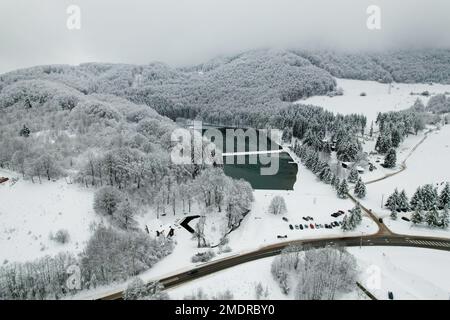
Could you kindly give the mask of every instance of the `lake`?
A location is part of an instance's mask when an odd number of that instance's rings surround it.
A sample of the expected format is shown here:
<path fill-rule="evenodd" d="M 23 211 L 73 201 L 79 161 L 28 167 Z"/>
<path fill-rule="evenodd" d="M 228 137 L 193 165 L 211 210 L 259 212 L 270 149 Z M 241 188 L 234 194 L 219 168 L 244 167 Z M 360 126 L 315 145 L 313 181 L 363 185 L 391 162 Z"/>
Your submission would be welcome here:
<path fill-rule="evenodd" d="M 224 156 L 224 171 L 227 176 L 238 179 L 242 178 L 250 183 L 254 189 L 261 189 L 288 190 L 292 190 L 296 180 L 298 170 L 298 166 L 287 152 L 283 152 L 272 154 L 272 161 L 279 161 L 279 169 L 275 175 L 261 175 L 261 168 L 271 166 L 269 165 L 262 165 L 258 155 L 257 164 L 250 164 L 249 155 L 245 155 L 245 164 L 237 164 L 237 156 Z M 268 137 L 264 136 L 267 140 L 261 150 L 259 142 L 260 137 L 259 135 L 260 131 L 257 130 L 258 133 L 256 141 L 245 140 L 245 151 L 279 150 L 283 149 Z M 225 136 L 226 129 L 236 129 L 236 128 L 209 126 L 203 126 L 203 133 L 210 128 L 218 129 L 223 135 L 223 139 L 222 143 L 225 149 L 226 143 L 233 143 L 233 139 Z M 236 142 L 237 138 L 234 138 L 234 142 Z M 235 146 L 234 151 L 238 151 Z M 245 131 L 247 129 L 241 128 Z"/>

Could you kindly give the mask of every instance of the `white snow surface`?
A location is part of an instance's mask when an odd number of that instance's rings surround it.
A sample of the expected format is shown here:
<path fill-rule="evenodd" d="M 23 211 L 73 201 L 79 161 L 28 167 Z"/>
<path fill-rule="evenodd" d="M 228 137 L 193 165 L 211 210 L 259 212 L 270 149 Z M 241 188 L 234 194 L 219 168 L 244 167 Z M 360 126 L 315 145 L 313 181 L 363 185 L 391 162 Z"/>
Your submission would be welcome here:
<path fill-rule="evenodd" d="M 16 261 L 18 262 L 32 260 L 47 255 L 53 255 L 62 251 L 80 252 L 83 248 L 91 233 L 90 227 L 92 223 L 101 221 L 94 213 L 92 208 L 93 194 L 90 189 L 86 189 L 75 184 L 69 184 L 63 179 L 54 182 L 43 179 L 41 184 L 21 179 L 20 175 L 4 170 L 0 170 L 0 176 L 12 178 L 19 177 L 19 181 L 14 184 L 7 182 L 0 185 L 0 263 Z M 55 233 L 60 229 L 65 229 L 69 232 L 70 240 L 67 244 L 59 244 L 49 238 L 50 232 Z"/>
<path fill-rule="evenodd" d="M 377 299 L 384 300 L 388 299 L 388 291 L 392 292 L 395 299 L 448 299 L 450 292 L 450 279 L 448 275 L 447 268 L 450 262 L 450 255 L 444 251 L 425 249 L 393 247 L 365 247 L 361 248 L 348 248 L 349 252 L 356 257 L 360 273 L 359 280 Z M 212 274 L 168 290 L 171 299 L 181 299 L 201 289 L 210 298 L 229 289 L 233 294 L 235 299 L 255 299 L 255 286 L 259 283 L 270 292 L 267 299 L 293 299 L 293 294 L 283 295 L 277 283 L 273 278 L 270 271 L 271 264 L 274 258 L 272 257 L 250 262 Z M 341 294 L 337 299 L 369 299 L 356 285 L 354 291 L 349 293 Z M 379 276 L 379 281 L 372 280 L 374 276 Z"/>
<path fill-rule="evenodd" d="M 378 112 L 399 111 L 411 107 L 417 98 L 421 99 L 425 105 L 428 101 L 430 97 L 418 95 L 425 91 L 429 91 L 431 95 L 450 92 L 450 85 L 432 84 L 413 84 L 393 83 L 389 94 L 389 84 L 384 84 L 372 81 L 341 79 L 337 79 L 337 86 L 342 88 L 344 92 L 343 96 L 327 97 L 329 96 L 316 96 L 303 100 L 298 101 L 297 103 L 317 105 L 334 112 L 344 114 L 361 113 L 367 116 L 369 125 L 372 120 L 375 121 Z M 366 93 L 366 96 L 361 96 L 362 92 Z"/>

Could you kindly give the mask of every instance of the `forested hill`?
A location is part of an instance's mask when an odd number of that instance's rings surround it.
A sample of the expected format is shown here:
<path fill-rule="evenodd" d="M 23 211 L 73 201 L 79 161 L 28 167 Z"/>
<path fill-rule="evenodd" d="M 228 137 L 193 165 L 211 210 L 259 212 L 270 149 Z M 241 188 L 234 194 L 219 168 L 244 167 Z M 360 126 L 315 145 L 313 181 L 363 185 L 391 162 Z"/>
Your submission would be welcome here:
<path fill-rule="evenodd" d="M 433 82 L 450 83 L 450 51 L 442 50 L 400 51 L 387 53 L 347 53 L 317 52 L 294 50 L 268 50 L 251 51 L 231 56 L 217 58 L 200 65 L 184 68 L 173 68 L 162 63 L 153 63 L 146 65 L 138 65 L 91 63 L 74 66 L 61 65 L 41 66 L 11 72 L 0 76 L 0 108 L 8 107 L 25 98 L 32 104 L 46 99 L 46 95 L 53 95 L 53 89 L 45 89 L 54 85 L 60 99 L 75 101 L 73 97 L 79 95 L 110 94 L 124 98 L 136 104 L 149 106 L 160 114 L 173 120 L 178 117 L 193 118 L 197 116 L 209 122 L 239 125 L 243 124 L 261 127 L 273 123 L 274 112 L 287 106 L 293 101 L 314 95 L 335 94 L 336 84 L 334 77 L 391 82 Z"/>

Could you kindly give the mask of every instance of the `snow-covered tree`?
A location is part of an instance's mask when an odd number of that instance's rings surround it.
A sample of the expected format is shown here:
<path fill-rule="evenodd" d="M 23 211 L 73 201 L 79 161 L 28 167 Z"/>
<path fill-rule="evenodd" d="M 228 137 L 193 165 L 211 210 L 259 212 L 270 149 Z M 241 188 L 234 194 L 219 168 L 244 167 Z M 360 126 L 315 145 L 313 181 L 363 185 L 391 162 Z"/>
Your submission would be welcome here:
<path fill-rule="evenodd" d="M 127 288 L 124 292 L 124 300 L 169 300 L 169 295 L 164 291 L 164 286 L 160 282 L 156 281 L 150 282 L 146 284 L 139 278 L 134 278 L 127 287 Z"/>
<path fill-rule="evenodd" d="M 447 229 L 449 225 L 449 211 L 448 206 L 445 206 L 442 212 L 439 217 L 439 226 L 444 229 Z"/>
<path fill-rule="evenodd" d="M 439 199 L 439 207 L 442 208 L 449 207 L 450 205 L 450 183 L 448 182 L 447 182 L 444 187 L 440 194 Z"/>
<path fill-rule="evenodd" d="M 124 198 L 124 195 L 120 191 L 113 187 L 107 186 L 100 189 L 95 193 L 94 198 L 94 210 L 99 214 L 111 216 L 116 212 Z"/>
<path fill-rule="evenodd" d="M 397 157 L 396 152 L 394 148 L 390 148 L 385 158 L 384 163 L 384 167 L 389 168 L 394 168 L 396 165 Z"/>
<path fill-rule="evenodd" d="M 354 191 L 356 196 L 361 199 L 365 198 L 366 194 L 366 187 L 364 183 L 361 178 L 359 178 L 355 186 L 355 187 Z"/>
<path fill-rule="evenodd" d="M 346 199 L 348 196 L 349 188 L 346 179 L 344 179 L 340 185 L 337 191 L 337 193 L 338 197 L 342 199 Z"/>
<path fill-rule="evenodd" d="M 355 183 L 357 182 L 359 178 L 359 174 L 358 171 L 355 166 L 351 169 L 351 170 L 348 177 L 348 181 L 351 183 Z"/>
<path fill-rule="evenodd" d="M 113 218 L 116 223 L 120 228 L 127 229 L 134 229 L 137 224 L 137 223 L 134 219 L 137 210 L 135 207 L 128 198 L 120 202 L 118 206 L 116 211 L 113 212 Z"/>
<path fill-rule="evenodd" d="M 287 211 L 286 204 L 284 198 L 281 196 L 277 196 L 273 197 L 269 206 L 268 210 L 271 214 L 278 215 L 282 215 L 286 213 Z"/>
<path fill-rule="evenodd" d="M 439 214 L 436 208 L 426 212 L 425 219 L 425 220 L 428 226 L 433 227 L 437 227 L 439 224 Z"/>
<path fill-rule="evenodd" d="M 415 209 L 411 216 L 411 222 L 414 224 L 419 224 L 423 222 L 424 221 L 424 217 L 423 214 L 422 209 L 418 209 L 421 207 L 420 202 L 418 206 L 417 204 L 417 209 Z"/>

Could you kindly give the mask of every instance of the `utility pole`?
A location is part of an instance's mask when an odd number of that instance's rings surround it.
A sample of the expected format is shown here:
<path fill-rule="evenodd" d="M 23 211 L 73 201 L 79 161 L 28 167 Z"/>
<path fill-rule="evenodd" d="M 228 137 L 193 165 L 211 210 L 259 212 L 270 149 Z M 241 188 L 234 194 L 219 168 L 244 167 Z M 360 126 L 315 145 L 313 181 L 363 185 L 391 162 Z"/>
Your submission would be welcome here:
<path fill-rule="evenodd" d="M 383 208 L 384 200 L 384 194 L 382 194 L 381 201 L 381 210 Z"/>

